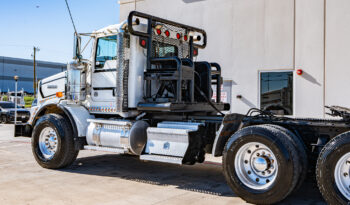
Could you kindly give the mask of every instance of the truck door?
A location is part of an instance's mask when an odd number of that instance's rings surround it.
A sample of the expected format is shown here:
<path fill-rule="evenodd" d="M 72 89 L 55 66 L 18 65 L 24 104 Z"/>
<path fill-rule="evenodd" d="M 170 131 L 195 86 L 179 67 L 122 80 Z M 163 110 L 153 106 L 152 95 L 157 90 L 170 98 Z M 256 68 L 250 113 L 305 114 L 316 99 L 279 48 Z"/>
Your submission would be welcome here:
<path fill-rule="evenodd" d="M 93 101 L 98 102 L 106 102 L 108 106 L 111 106 L 115 100 L 116 75 L 117 63 L 117 38 L 116 34 L 111 36 L 101 37 L 97 39 L 96 49 L 95 56 L 95 63 L 92 74 L 92 91 L 91 95 Z"/>

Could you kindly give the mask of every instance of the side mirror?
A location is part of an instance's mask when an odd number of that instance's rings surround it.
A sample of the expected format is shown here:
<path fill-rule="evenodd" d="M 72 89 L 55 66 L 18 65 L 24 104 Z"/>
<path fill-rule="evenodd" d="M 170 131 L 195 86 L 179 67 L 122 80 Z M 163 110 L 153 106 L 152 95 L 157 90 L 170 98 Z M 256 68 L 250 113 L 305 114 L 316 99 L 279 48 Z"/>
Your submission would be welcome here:
<path fill-rule="evenodd" d="M 74 40 L 73 55 L 73 59 L 77 60 L 76 59 L 80 60 L 82 58 L 81 53 L 81 37 L 79 35 L 75 34 L 74 36 Z"/>

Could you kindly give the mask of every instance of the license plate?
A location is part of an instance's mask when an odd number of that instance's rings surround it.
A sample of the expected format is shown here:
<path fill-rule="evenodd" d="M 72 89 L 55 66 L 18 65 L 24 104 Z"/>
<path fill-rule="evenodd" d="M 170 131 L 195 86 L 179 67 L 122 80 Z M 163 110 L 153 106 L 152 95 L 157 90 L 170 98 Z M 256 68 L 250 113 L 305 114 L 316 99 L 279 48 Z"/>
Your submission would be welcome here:
<path fill-rule="evenodd" d="M 22 119 L 26 118 L 24 117 L 26 116 L 22 116 Z"/>

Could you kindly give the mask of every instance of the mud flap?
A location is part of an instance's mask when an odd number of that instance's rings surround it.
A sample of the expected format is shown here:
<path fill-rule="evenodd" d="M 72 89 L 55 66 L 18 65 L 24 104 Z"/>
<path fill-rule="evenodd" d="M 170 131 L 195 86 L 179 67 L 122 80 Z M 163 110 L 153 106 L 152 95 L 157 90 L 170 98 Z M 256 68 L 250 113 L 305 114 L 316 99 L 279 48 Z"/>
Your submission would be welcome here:
<path fill-rule="evenodd" d="M 19 124 L 15 124 L 14 129 L 14 137 L 31 137 L 32 133 L 32 126 L 29 124 L 25 123 L 21 123 Z"/>

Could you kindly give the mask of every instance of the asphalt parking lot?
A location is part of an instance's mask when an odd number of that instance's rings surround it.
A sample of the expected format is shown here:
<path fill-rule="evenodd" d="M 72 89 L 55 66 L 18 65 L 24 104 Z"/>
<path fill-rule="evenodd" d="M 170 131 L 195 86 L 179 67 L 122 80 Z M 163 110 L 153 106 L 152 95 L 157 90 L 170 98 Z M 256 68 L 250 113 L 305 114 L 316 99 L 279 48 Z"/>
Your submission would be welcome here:
<path fill-rule="evenodd" d="M 13 138 L 13 125 L 5 124 L 0 124 L 0 204 L 202 204 L 247 204 L 234 194 L 226 184 L 221 172 L 221 167 L 217 162 L 221 159 L 212 159 L 205 164 L 199 164 L 192 166 L 181 166 L 151 162 L 140 161 L 135 157 L 90 151 L 81 151 L 75 163 L 70 167 L 59 170 L 50 170 L 41 168 L 35 161 L 31 154 L 30 138 Z M 310 204 L 314 205 L 325 204 L 322 199 L 315 184 L 309 179 L 299 191 L 286 199 L 282 204 Z"/>

